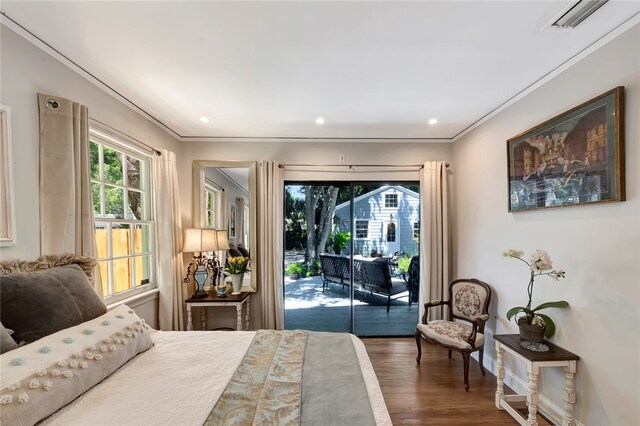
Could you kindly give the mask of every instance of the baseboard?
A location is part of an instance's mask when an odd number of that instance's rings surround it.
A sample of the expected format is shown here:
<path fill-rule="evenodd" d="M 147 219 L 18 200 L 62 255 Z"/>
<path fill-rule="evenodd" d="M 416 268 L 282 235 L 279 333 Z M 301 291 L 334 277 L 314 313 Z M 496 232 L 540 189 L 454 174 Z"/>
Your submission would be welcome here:
<path fill-rule="evenodd" d="M 538 410 L 545 416 L 555 424 L 561 425 L 564 414 L 564 408 L 558 405 L 543 395 L 539 393 L 538 396 L 539 401 Z M 505 368 L 505 384 L 515 391 L 519 394 L 526 394 L 529 384 L 509 370 Z M 495 375 L 497 376 L 497 362 L 485 352 L 484 361 L 485 367 Z M 574 418 L 577 426 L 585 426 L 580 422 Z"/>

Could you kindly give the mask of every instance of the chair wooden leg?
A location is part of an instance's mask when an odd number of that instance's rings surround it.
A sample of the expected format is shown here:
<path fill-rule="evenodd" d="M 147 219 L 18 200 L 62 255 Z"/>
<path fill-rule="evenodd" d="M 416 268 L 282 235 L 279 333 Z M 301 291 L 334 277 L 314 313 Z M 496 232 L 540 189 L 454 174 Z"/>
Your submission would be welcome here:
<path fill-rule="evenodd" d="M 452 352 L 450 349 L 448 352 L 448 358 L 451 359 L 452 357 Z"/>
<path fill-rule="evenodd" d="M 421 357 L 422 353 L 421 348 L 421 337 L 419 332 L 417 331 L 416 330 L 415 336 L 418 352 L 418 354 L 416 358 L 417 363 L 420 364 Z"/>
<path fill-rule="evenodd" d="M 485 368 L 483 362 L 484 347 L 482 347 L 479 352 L 479 363 L 482 375 L 484 376 L 485 374 Z"/>
<path fill-rule="evenodd" d="M 469 389 L 469 377 L 468 379 L 469 374 L 469 370 L 470 354 L 467 352 L 462 352 L 463 359 L 464 365 L 464 379 L 465 389 L 468 393 Z"/>

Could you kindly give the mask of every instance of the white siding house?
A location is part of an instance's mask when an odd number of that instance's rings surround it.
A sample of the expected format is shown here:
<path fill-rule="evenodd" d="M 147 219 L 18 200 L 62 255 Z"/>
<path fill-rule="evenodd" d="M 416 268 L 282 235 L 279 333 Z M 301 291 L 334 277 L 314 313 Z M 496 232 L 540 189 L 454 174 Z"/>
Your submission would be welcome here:
<path fill-rule="evenodd" d="M 339 219 L 338 230 L 343 231 L 350 231 L 354 238 L 354 250 L 356 255 L 370 256 L 373 251 L 380 252 L 389 257 L 398 251 L 402 251 L 410 255 L 418 252 L 419 220 L 419 194 L 401 186 L 383 186 L 375 190 L 354 198 L 354 223 L 349 226 L 350 202 L 345 202 L 335 207 L 335 216 Z M 348 247 L 344 250 L 348 253 Z"/>

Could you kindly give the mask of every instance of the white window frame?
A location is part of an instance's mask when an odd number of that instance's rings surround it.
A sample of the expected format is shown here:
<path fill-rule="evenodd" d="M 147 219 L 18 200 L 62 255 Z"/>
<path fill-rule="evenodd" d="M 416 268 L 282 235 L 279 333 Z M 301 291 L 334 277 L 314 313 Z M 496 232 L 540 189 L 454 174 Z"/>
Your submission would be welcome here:
<path fill-rule="evenodd" d="M 368 240 L 369 238 L 369 220 L 367 219 L 355 219 L 354 224 L 354 231 L 355 236 L 354 239 L 357 240 Z M 359 221 L 361 223 L 365 222 L 366 224 L 366 237 L 358 237 L 358 225 Z M 359 229 L 362 230 L 364 229 Z"/>
<path fill-rule="evenodd" d="M 217 229 L 221 228 L 220 224 L 222 223 L 221 214 L 223 208 L 222 205 L 222 190 L 214 185 L 205 180 L 204 191 L 204 198 L 202 216 L 203 217 L 202 226 Z M 208 194 L 211 194 L 213 203 L 213 210 L 208 210 L 207 200 Z M 213 213 L 213 223 L 211 224 L 207 223 L 208 215 L 210 211 Z"/>
<path fill-rule="evenodd" d="M 395 194 L 384 194 L 384 202 L 385 208 L 398 208 L 398 204 L 399 202 L 397 193 L 393 193 Z M 392 197 L 395 197 L 395 205 L 389 205 L 393 203 L 387 201 L 392 199 Z"/>
<path fill-rule="evenodd" d="M 97 258 L 98 262 L 108 261 L 108 282 L 102 282 L 103 288 L 108 285 L 108 294 L 104 298 L 105 304 L 110 305 L 135 296 L 154 290 L 156 286 L 156 233 L 154 192 L 152 171 L 154 158 L 152 154 L 139 149 L 137 143 L 127 140 L 121 136 L 115 136 L 101 129 L 90 128 L 90 143 L 95 142 L 99 144 L 100 180 L 91 179 L 91 183 L 99 183 L 101 192 L 101 214 L 105 212 L 105 196 L 104 191 L 105 185 L 104 170 L 102 165 L 103 157 L 102 153 L 105 146 L 124 154 L 142 161 L 144 165 L 141 173 L 146 175 L 141 181 L 141 193 L 145 194 L 146 198 L 143 202 L 144 215 L 146 219 L 142 220 L 127 218 L 127 199 L 125 191 L 124 218 L 111 218 L 94 215 L 94 223 L 105 223 L 107 227 L 107 237 L 108 257 Z M 113 256 L 113 252 L 111 232 L 114 223 L 128 225 L 133 229 L 135 225 L 149 225 L 149 251 L 135 253 L 134 238 L 130 239 L 129 255 Z M 113 260 L 128 259 L 131 276 L 130 288 L 113 294 L 115 286 Z M 148 283 L 136 285 L 135 264 L 131 259 L 148 255 L 149 261 L 149 274 Z M 108 184 L 115 187 L 127 189 L 126 160 L 123 166 L 123 185 Z"/>

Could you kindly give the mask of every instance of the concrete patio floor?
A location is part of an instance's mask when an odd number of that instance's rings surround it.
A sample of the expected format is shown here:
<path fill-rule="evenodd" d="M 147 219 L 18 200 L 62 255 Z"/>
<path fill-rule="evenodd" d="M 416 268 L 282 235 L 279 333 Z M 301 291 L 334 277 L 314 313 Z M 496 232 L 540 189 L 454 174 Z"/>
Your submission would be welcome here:
<path fill-rule="evenodd" d="M 418 321 L 418 303 L 408 304 L 408 292 L 397 295 L 403 297 L 392 301 L 389 313 L 386 312 L 387 297 L 382 295 L 372 294 L 356 290 L 354 301 L 354 331 L 349 330 L 349 288 L 333 284 L 329 286 L 322 293 L 322 280 L 319 276 L 295 280 L 285 277 L 285 329 L 304 329 L 316 331 L 351 332 L 359 336 L 400 336 L 413 335 Z"/>

